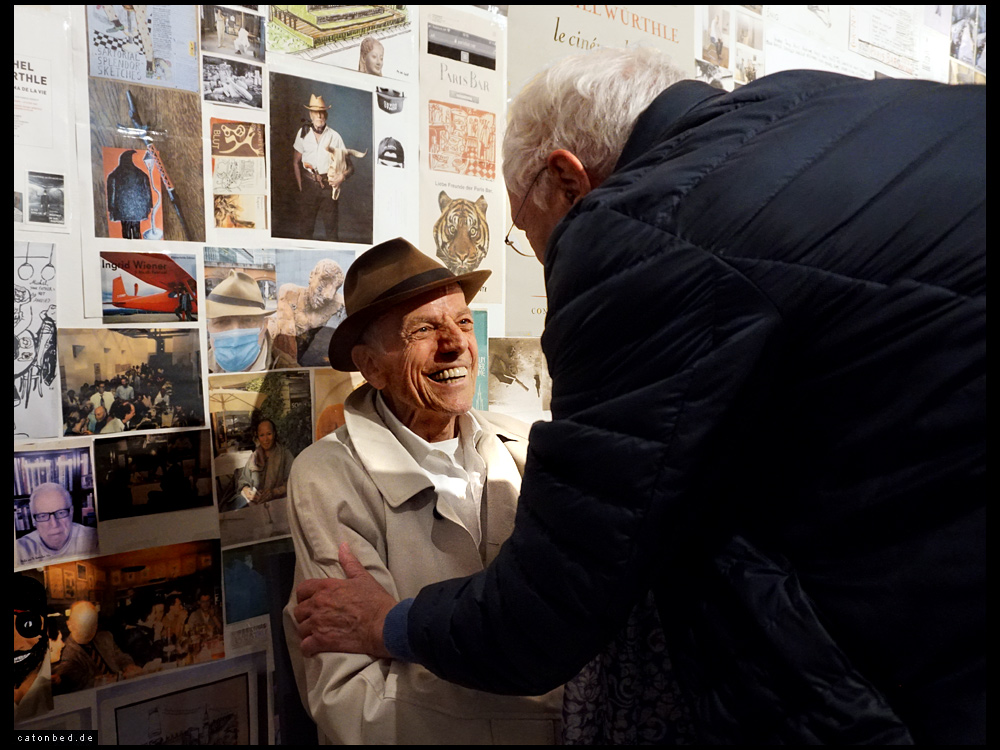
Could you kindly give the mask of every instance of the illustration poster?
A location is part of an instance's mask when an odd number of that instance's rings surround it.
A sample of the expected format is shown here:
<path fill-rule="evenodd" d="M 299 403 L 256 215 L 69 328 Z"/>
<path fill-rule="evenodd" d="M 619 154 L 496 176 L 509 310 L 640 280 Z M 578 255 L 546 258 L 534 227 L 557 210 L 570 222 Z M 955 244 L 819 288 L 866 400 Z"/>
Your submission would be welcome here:
<path fill-rule="evenodd" d="M 415 81 L 417 77 L 417 14 L 420 6 L 394 5 L 369 6 L 349 5 L 306 6 L 301 5 L 269 5 L 267 49 L 302 59 L 362 72 L 373 76 Z"/>
<path fill-rule="evenodd" d="M 177 5 L 87 5 L 87 16 L 90 76 L 196 92 L 198 88 L 197 37 L 195 6 Z"/>
<path fill-rule="evenodd" d="M 210 137 L 212 158 L 214 217 L 216 227 L 241 229 L 250 228 L 263 229 L 267 227 L 266 204 L 267 183 L 264 139 L 265 125 L 258 123 L 227 120 L 212 118 L 210 122 Z"/>
<path fill-rule="evenodd" d="M 57 349 L 55 244 L 47 243 L 14 241 L 14 439 L 53 437 L 61 434 Z"/>
<path fill-rule="evenodd" d="M 458 275 L 486 268 L 494 272 L 477 296 L 476 303 L 497 303 L 501 298 L 503 264 L 503 240 L 506 194 L 497 172 L 499 138 L 497 113 L 504 109 L 505 56 L 503 43 L 506 21 L 503 17 L 484 13 L 475 9 L 459 10 L 442 6 L 423 6 L 421 10 L 421 141 L 428 160 L 421 164 L 420 183 L 421 249 Z"/>

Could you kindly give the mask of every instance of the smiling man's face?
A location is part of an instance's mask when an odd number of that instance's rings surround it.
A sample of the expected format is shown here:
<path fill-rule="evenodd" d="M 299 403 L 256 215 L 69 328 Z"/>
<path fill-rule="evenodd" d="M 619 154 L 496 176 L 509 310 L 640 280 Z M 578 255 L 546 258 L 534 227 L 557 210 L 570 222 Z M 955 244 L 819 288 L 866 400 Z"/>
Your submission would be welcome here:
<path fill-rule="evenodd" d="M 475 377 L 478 353 L 471 312 L 460 287 L 456 284 L 441 290 L 434 290 L 390 310 L 373 324 L 373 344 L 362 344 L 362 373 L 374 387 L 380 390 L 389 407 L 401 422 L 429 442 L 453 438 L 456 417 L 471 410 L 475 387 Z"/>

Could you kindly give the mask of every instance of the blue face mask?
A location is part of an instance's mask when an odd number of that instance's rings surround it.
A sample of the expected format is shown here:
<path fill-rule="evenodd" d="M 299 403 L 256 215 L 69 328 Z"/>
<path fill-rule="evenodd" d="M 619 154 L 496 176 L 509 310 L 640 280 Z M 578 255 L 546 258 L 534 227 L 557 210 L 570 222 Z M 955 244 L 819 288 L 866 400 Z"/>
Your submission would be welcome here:
<path fill-rule="evenodd" d="M 240 372 L 246 370 L 256 359 L 259 355 L 261 348 L 259 337 L 260 330 L 256 328 L 250 329 L 237 329 L 211 334 L 211 338 L 216 362 L 224 370 L 228 372 Z"/>

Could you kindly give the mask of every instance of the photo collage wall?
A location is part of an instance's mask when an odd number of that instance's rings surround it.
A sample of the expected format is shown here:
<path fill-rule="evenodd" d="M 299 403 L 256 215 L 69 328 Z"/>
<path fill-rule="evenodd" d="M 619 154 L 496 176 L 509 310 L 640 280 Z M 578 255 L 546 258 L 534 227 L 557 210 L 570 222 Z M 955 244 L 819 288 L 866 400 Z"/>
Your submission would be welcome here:
<path fill-rule="evenodd" d="M 294 565 L 285 485 L 291 463 L 303 449 L 344 425 L 344 401 L 363 379 L 331 368 L 327 347 L 346 314 L 343 283 L 352 262 L 372 245 L 401 235 L 454 272 L 493 271 L 473 304 L 479 355 L 475 408 L 498 410 L 528 422 L 549 418 L 552 387 L 539 339 L 547 309 L 542 271 L 521 232 L 512 233 L 520 254 L 503 245 L 510 216 L 500 154 L 508 100 L 533 74 L 558 58 L 602 46 L 642 44 L 665 48 L 690 75 L 728 90 L 780 69 L 815 66 L 866 77 L 889 75 L 985 83 L 985 6 L 508 6 L 502 6 L 96 5 L 16 7 L 14 18 L 14 490 L 15 726 L 20 729 L 91 729 L 108 743 L 312 744 L 316 733 L 301 707 L 283 643 L 281 611 L 289 596 Z"/>

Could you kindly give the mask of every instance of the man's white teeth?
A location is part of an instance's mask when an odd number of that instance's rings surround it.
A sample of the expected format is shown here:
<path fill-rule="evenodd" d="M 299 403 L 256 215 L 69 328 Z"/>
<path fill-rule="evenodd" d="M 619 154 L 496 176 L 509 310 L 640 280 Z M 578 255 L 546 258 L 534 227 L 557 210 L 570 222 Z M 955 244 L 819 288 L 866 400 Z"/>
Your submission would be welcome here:
<path fill-rule="evenodd" d="M 451 379 L 463 377 L 467 375 L 467 367 L 458 367 L 456 368 L 451 368 L 431 374 L 429 377 L 436 382 L 440 382 Z"/>
<path fill-rule="evenodd" d="M 15 656 L 13 661 L 15 664 L 19 663 L 24 660 L 27 659 L 29 655 L 31 654 L 26 652 L 18 656 Z"/>

